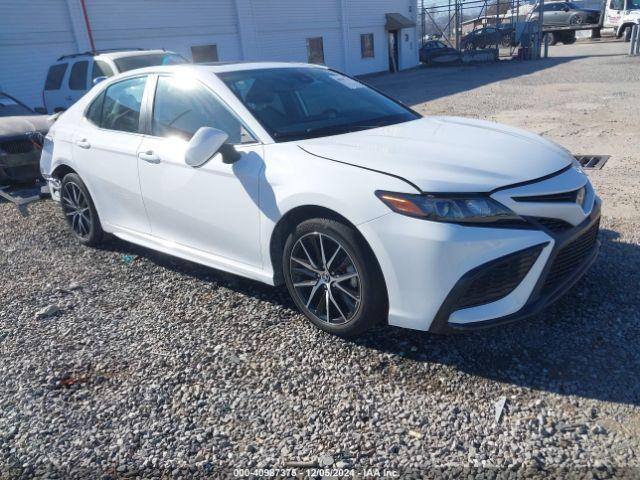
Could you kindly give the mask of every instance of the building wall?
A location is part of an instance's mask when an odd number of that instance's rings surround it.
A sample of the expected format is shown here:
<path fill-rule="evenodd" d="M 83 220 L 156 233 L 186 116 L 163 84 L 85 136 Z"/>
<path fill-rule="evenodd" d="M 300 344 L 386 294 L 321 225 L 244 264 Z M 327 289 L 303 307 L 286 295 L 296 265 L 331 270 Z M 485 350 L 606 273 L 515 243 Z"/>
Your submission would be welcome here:
<path fill-rule="evenodd" d="M 55 59 L 64 54 L 77 51 L 76 42 L 65 0 L 33 0 L 22 2 L 11 0 L 0 0 L 0 88 L 31 106 L 42 106 L 41 94 L 48 67 Z"/>
<path fill-rule="evenodd" d="M 249 60 L 307 61 L 306 38 L 322 36 L 325 63 L 329 66 L 353 75 L 358 75 L 389 70 L 388 34 L 385 30 L 386 13 L 399 13 L 415 20 L 416 0 L 280 0 L 276 1 L 256 0 L 86 0 L 87 11 L 97 48 L 165 48 L 191 58 L 191 46 L 216 44 L 220 61 Z M 3 27 L 0 31 L 0 87 L 32 106 L 42 106 L 41 92 L 49 65 L 61 55 L 91 50 L 80 0 L 0 0 Z M 403 29 L 399 45 L 399 68 L 409 68 L 418 64 L 418 56 L 415 29 Z M 374 58 L 362 59 L 360 34 L 374 33 Z"/>

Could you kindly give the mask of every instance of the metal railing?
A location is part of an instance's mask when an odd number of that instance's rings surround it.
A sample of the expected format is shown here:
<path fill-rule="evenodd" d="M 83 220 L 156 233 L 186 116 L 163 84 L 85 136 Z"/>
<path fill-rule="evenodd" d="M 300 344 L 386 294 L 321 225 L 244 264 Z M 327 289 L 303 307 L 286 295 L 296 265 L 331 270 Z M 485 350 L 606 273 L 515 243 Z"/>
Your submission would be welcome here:
<path fill-rule="evenodd" d="M 640 56 L 640 24 L 635 24 L 632 29 L 630 43 L 629 56 Z"/>

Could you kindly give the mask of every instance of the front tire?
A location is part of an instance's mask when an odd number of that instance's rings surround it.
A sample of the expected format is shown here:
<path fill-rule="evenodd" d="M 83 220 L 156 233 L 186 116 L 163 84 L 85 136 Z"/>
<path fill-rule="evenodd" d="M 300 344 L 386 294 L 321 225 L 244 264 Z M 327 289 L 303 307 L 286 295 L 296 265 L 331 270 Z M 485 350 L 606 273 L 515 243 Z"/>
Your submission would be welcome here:
<path fill-rule="evenodd" d="M 60 193 L 61 207 L 66 220 L 75 238 L 84 245 L 91 246 L 97 246 L 102 240 L 104 235 L 98 215 L 91 197 L 86 186 L 78 175 L 74 173 L 69 173 L 63 178 Z"/>
<path fill-rule="evenodd" d="M 288 237 L 285 243 L 282 266 L 287 287 L 296 305 L 314 325 L 327 332 L 346 337 L 352 337 L 360 334 L 385 320 L 387 313 L 387 299 L 383 276 L 374 255 L 364 241 L 353 228 L 332 219 L 317 218 L 301 222 Z"/>

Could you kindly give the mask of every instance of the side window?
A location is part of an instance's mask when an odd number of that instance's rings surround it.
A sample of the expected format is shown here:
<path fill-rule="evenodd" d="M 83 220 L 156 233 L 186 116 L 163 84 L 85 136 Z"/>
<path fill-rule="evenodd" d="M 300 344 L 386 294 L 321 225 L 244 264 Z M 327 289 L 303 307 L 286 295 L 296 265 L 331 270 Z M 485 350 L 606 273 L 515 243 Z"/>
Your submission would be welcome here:
<path fill-rule="evenodd" d="M 99 60 L 95 60 L 93 64 L 92 71 L 92 81 L 99 77 L 110 77 L 114 75 L 112 68 L 106 62 Z"/>
<path fill-rule="evenodd" d="M 45 84 L 45 90 L 59 90 L 61 87 L 63 79 L 67 69 L 68 64 L 66 63 L 59 64 L 53 65 L 49 68 Z"/>
<path fill-rule="evenodd" d="M 103 91 L 91 104 L 87 110 L 86 114 L 86 118 L 91 122 L 97 126 L 101 125 L 102 112 L 105 94 Z"/>
<path fill-rule="evenodd" d="M 323 37 L 315 37 L 313 38 L 308 38 L 307 43 L 308 63 L 317 64 L 324 64 Z"/>
<path fill-rule="evenodd" d="M 176 137 L 189 140 L 199 128 L 205 126 L 215 128 L 226 132 L 229 136 L 228 143 L 235 144 L 250 143 L 255 141 L 235 115 L 231 112 L 218 100 L 216 96 L 202 85 L 196 82 L 185 84 L 185 80 L 167 76 L 160 76 L 158 80 L 155 97 L 152 119 L 152 135 L 159 137 Z"/>
<path fill-rule="evenodd" d="M 101 120 L 100 124 L 102 128 L 126 132 L 130 132 L 135 133 L 139 131 L 139 125 L 141 106 L 146 81 L 146 77 L 137 77 L 113 84 L 106 89 L 103 102 Z"/>
<path fill-rule="evenodd" d="M 72 67 L 69 79 L 69 88 L 72 90 L 86 90 L 86 84 L 88 68 L 88 61 L 78 61 Z"/>

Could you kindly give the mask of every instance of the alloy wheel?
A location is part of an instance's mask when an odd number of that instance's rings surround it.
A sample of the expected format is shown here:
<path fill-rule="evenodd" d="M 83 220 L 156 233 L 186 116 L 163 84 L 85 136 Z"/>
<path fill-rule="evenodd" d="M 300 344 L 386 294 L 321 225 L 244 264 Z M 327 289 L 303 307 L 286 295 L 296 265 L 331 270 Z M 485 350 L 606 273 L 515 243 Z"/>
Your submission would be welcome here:
<path fill-rule="evenodd" d="M 338 240 L 324 233 L 314 232 L 305 235 L 298 239 L 292 248 L 289 260 L 289 265 L 292 284 L 300 303 L 319 321 L 334 325 L 346 324 L 354 318 L 360 309 L 362 296 L 362 289 L 360 275 L 354 261 Z"/>
<path fill-rule="evenodd" d="M 66 182 L 63 187 L 61 194 L 61 200 L 63 211 L 69 224 L 76 235 L 81 238 L 87 238 L 91 232 L 92 222 L 91 210 L 86 196 L 78 185 L 72 182 Z"/>

